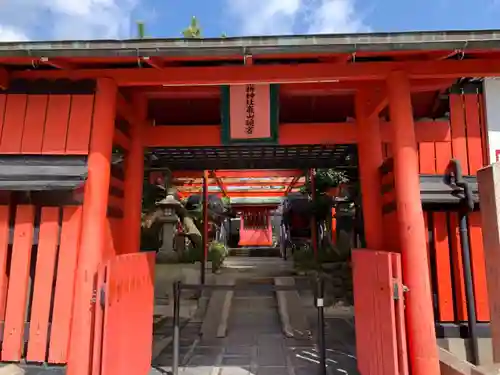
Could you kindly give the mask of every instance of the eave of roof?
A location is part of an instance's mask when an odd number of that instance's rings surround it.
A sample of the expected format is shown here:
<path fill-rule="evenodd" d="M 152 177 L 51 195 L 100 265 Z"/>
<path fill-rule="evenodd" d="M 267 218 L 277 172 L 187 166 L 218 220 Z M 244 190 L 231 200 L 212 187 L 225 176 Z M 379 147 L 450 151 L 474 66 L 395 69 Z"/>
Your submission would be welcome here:
<path fill-rule="evenodd" d="M 250 55 L 254 56 L 274 54 L 349 53 L 364 52 L 461 50 L 500 50 L 500 30 L 473 30 L 469 31 L 440 31 L 381 33 L 304 35 L 249 37 L 192 39 L 158 39 L 112 40 L 9 42 L 0 43 L 0 57 L 127 57 L 150 56 L 168 56 L 185 57 Z"/>

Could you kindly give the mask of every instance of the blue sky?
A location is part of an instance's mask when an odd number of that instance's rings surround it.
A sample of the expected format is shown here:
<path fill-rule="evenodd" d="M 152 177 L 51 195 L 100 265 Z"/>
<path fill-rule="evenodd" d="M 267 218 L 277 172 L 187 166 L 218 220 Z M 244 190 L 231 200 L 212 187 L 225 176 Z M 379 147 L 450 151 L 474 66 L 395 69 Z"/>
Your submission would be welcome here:
<path fill-rule="evenodd" d="M 136 31 L 135 20 L 143 20 L 146 24 L 146 33 L 152 37 L 178 37 L 193 15 L 199 18 L 205 36 L 218 36 L 223 32 L 230 36 L 282 34 L 373 32 L 419 30 L 480 29 L 500 28 L 500 0 L 0 0 L 0 41 L 124 38 L 133 37 Z"/>

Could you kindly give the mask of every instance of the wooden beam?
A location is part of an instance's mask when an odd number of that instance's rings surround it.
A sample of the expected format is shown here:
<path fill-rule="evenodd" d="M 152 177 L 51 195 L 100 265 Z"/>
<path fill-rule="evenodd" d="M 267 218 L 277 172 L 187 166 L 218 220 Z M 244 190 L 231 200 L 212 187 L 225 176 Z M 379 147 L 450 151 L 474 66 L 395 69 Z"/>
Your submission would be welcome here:
<path fill-rule="evenodd" d="M 279 89 L 281 94 L 288 96 L 326 96 L 345 93 L 353 93 L 360 90 L 366 90 L 381 91 L 385 90 L 385 83 L 384 79 L 379 81 L 357 82 L 344 81 L 323 83 L 297 83 L 280 85 Z M 413 79 L 411 82 L 411 88 L 412 92 L 416 92 L 435 91 L 450 87 L 455 81 L 454 79 Z"/>
<path fill-rule="evenodd" d="M 385 83 L 382 79 L 381 81 L 365 82 L 352 82 L 304 83 L 288 84 L 280 85 L 279 89 L 280 95 L 291 96 L 328 96 L 342 94 L 346 93 L 351 94 L 359 90 L 375 90 L 378 88 L 381 90 L 385 88 Z M 127 89 L 133 92 L 141 94 L 149 98 L 174 98 L 178 99 L 215 98 L 219 98 L 221 93 L 220 87 L 216 86 L 147 86 L 149 87 L 131 88 Z M 411 83 L 412 92 L 436 91 L 450 87 L 456 81 L 453 79 L 426 79 L 422 80 L 414 79 Z"/>
<path fill-rule="evenodd" d="M 73 70 L 77 69 L 77 66 L 61 59 L 50 59 L 47 57 L 41 57 L 38 61 L 39 64 L 46 65 L 62 70 Z"/>
<path fill-rule="evenodd" d="M 269 197 L 284 197 L 287 191 L 283 190 L 264 190 L 260 191 L 258 190 L 254 190 L 252 191 L 232 191 L 228 192 L 229 197 L 234 198 L 238 197 L 239 198 L 248 198 Z"/>
<path fill-rule="evenodd" d="M 212 178 L 214 178 L 217 186 L 218 186 L 223 196 L 225 197 L 229 196 L 227 194 L 227 190 L 224 184 L 221 179 L 217 176 L 215 171 L 212 171 Z"/>
<path fill-rule="evenodd" d="M 71 71 L 24 71 L 11 73 L 13 78 L 36 79 L 40 78 L 49 79 L 65 78 L 70 79 L 80 79 L 106 77 L 113 79 L 119 86 L 200 85 L 216 85 L 258 83 L 330 82 L 335 81 L 371 81 L 385 79 L 392 71 L 405 70 L 411 79 L 424 79 L 496 76 L 500 76 L 500 65 L 497 60 L 477 59 L 465 60 L 422 61 L 402 62 L 384 62 L 327 64 L 323 63 L 294 65 L 261 65 L 239 66 L 195 67 L 171 67 L 163 69 L 91 69 Z"/>
<path fill-rule="evenodd" d="M 9 84 L 9 75 L 8 71 L 4 68 L 0 67 L 0 89 L 4 90 L 8 88 Z"/>
<path fill-rule="evenodd" d="M 234 182 L 232 183 L 228 183 L 223 180 L 222 181 L 225 193 L 235 191 L 235 189 L 228 189 L 235 187 L 245 187 L 243 188 L 252 187 L 266 187 L 279 186 L 285 188 L 290 186 L 290 182 L 275 181 L 267 182 L 257 181 L 259 182 L 243 181 L 239 183 Z M 179 181 L 177 180 L 172 183 L 179 188 L 202 188 L 202 182 L 192 182 L 194 183 Z M 211 183 L 210 186 L 213 187 L 218 187 L 222 190 L 218 183 Z M 300 187 L 304 183 L 297 183 L 292 187 Z"/>
<path fill-rule="evenodd" d="M 140 58 L 141 61 L 146 63 L 147 64 L 152 67 L 160 70 L 164 68 L 165 67 L 165 63 L 159 59 L 160 58 L 154 57 L 145 56 Z"/>
<path fill-rule="evenodd" d="M 364 108 L 367 117 L 378 116 L 381 111 L 388 105 L 387 93 L 386 93 L 385 89 L 375 89 L 370 91 L 367 95 L 368 99 L 368 103 L 366 103 Z"/>
<path fill-rule="evenodd" d="M 263 178 L 286 177 L 294 177 L 298 175 L 301 176 L 304 172 L 300 170 L 257 170 L 217 170 L 216 173 L 219 178 Z M 198 178 L 202 177 L 202 172 L 196 171 L 172 171 L 172 178 Z"/>
<path fill-rule="evenodd" d="M 345 144 L 357 144 L 356 122 L 347 122 L 345 123 L 288 123 L 280 124 L 278 141 L 280 146 L 322 144 L 326 145 Z M 221 135 L 221 129 L 219 125 L 191 125 L 187 126 L 176 125 L 172 126 L 163 126 L 147 127 L 145 131 L 145 146 L 153 148 L 170 147 L 200 147 L 207 146 L 215 147 L 222 146 Z M 438 121 L 415 122 L 415 129 L 418 142 L 450 141 L 451 137 L 449 125 L 449 121 Z M 381 122 L 381 134 L 383 142 L 391 143 L 391 136 L 388 124 Z"/>
<path fill-rule="evenodd" d="M 295 176 L 288 186 L 285 193 L 287 195 L 291 192 L 297 183 L 300 177 L 299 176 Z"/>
<path fill-rule="evenodd" d="M 278 139 L 280 145 L 295 145 L 318 144 L 352 144 L 356 143 L 356 137 L 355 122 L 350 123 L 311 123 L 307 124 L 301 123 L 293 123 L 281 124 L 279 128 L 279 135 Z"/>
<path fill-rule="evenodd" d="M 124 119 L 131 124 L 140 124 L 142 121 L 137 117 L 137 113 L 135 111 L 134 105 L 127 100 L 119 91 L 117 94 L 117 113 Z"/>
<path fill-rule="evenodd" d="M 219 125 L 196 125 L 190 126 L 175 125 L 171 126 L 151 126 L 146 128 L 144 135 L 145 147 L 186 147 L 209 146 L 221 146 L 221 130 Z"/>

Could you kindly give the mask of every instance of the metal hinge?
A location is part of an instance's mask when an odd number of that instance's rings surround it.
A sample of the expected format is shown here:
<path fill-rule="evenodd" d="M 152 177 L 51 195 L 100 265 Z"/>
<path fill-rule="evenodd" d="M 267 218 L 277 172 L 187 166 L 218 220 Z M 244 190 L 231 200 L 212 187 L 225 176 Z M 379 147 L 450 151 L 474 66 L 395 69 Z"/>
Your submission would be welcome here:
<path fill-rule="evenodd" d="M 102 308 L 106 307 L 105 306 L 105 296 L 106 298 L 105 289 L 105 285 L 103 285 L 99 290 L 99 303 Z M 97 302 L 97 291 L 98 290 L 94 289 L 92 295 L 91 302 L 92 304 L 96 304 Z"/>
<path fill-rule="evenodd" d="M 400 284 L 402 288 L 402 292 L 405 293 L 409 291 L 409 288 L 406 286 L 402 284 L 396 279 L 394 279 L 393 282 L 393 299 L 395 300 L 399 300 L 400 298 L 400 290 L 399 292 Z"/>
<path fill-rule="evenodd" d="M 105 306 L 106 294 L 106 288 L 105 290 L 106 284 L 103 284 L 100 289 L 100 302 L 101 308 L 105 309 L 104 308 Z"/>

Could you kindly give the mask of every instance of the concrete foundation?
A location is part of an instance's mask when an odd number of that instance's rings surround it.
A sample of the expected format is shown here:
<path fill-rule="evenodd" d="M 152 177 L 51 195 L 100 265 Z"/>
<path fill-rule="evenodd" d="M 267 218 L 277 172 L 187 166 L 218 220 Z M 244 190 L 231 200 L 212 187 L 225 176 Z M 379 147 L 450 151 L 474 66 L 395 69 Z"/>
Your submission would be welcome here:
<path fill-rule="evenodd" d="M 459 359 L 463 361 L 472 361 L 472 356 L 470 350 L 470 345 L 468 339 L 456 338 L 448 338 L 446 339 L 438 339 L 438 345 L 442 348 L 450 352 Z M 479 360 L 479 365 L 484 365 L 484 366 L 493 364 L 493 353 L 492 342 L 491 338 L 478 338 Z"/>

